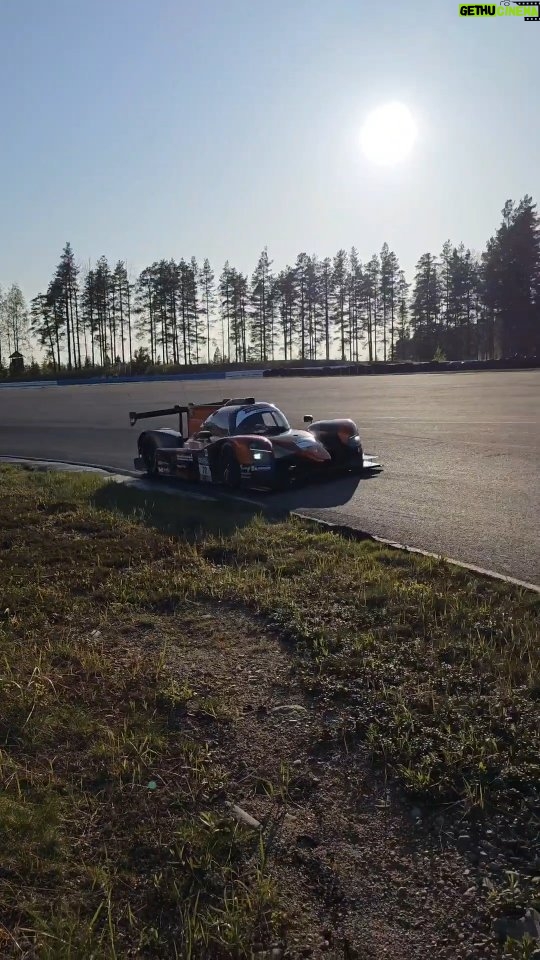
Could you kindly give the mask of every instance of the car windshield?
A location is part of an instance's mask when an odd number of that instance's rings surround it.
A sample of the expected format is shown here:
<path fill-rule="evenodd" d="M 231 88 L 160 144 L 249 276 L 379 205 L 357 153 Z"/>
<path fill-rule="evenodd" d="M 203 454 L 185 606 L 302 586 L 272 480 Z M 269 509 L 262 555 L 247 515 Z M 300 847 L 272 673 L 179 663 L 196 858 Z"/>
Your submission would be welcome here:
<path fill-rule="evenodd" d="M 254 433 L 268 435 L 281 433 L 290 429 L 288 422 L 282 413 L 277 410 L 258 410 L 250 412 L 240 410 L 236 419 L 236 432 L 247 433 Z"/>

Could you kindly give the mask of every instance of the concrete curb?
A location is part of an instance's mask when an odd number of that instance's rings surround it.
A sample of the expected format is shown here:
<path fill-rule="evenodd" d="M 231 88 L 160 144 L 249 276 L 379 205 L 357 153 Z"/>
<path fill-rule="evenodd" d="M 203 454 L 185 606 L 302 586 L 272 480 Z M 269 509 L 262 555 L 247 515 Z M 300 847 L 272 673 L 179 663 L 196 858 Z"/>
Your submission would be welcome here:
<path fill-rule="evenodd" d="M 457 560 L 419 548 L 413 547 L 383 538 L 351 526 L 334 523 L 293 510 L 290 515 L 321 527 L 326 530 L 343 536 L 347 538 L 360 541 L 367 540 L 395 550 L 416 554 L 441 561 L 468 571 L 540 594 L 540 586 L 489 570 L 476 565 Z"/>
<path fill-rule="evenodd" d="M 0 455 L 0 463 L 19 465 L 33 464 L 40 465 L 45 469 L 60 469 L 64 467 L 78 468 L 82 471 L 94 471 L 110 475 L 111 474 L 135 478 L 139 478 L 141 474 L 121 468 L 108 467 L 100 464 L 94 464 L 76 461 L 70 461 L 46 460 L 42 458 L 28 457 L 19 457 L 7 455 Z"/>
<path fill-rule="evenodd" d="M 296 511 L 291 511 L 290 515 L 328 531 L 356 541 L 367 540 L 395 550 L 416 554 L 444 562 L 448 564 L 494 580 L 536 593 L 540 595 L 540 586 L 489 570 L 476 565 L 446 557 L 435 553 L 383 538 L 345 524 L 338 524 Z M 96 465 L 65 461 L 47 461 L 29 457 L 23 458 L 0 456 L 0 463 L 9 463 L 22 465 L 29 464 L 41 465 L 42 469 L 54 469 L 59 470 L 63 467 L 100 472 L 119 482 L 126 482 L 131 480 L 134 486 L 145 491 L 152 491 L 157 489 L 150 481 L 146 481 L 137 472 Z M 171 495 L 182 496 L 189 499 L 210 501 L 218 503 L 226 500 L 246 503 L 255 507 L 265 507 L 263 502 L 229 494 L 218 497 L 209 496 L 188 490 L 171 487 L 160 486 L 161 492 Z"/>
<path fill-rule="evenodd" d="M 172 483 L 160 482 L 158 486 L 154 480 L 147 479 L 138 472 L 123 469 L 70 461 L 45 460 L 28 457 L 12 457 L 0 454 L 0 464 L 26 466 L 33 467 L 37 470 L 44 471 L 57 471 L 98 473 L 115 482 L 122 483 L 150 493 L 161 493 L 167 495 L 181 496 L 187 499 L 217 503 L 224 502 L 224 500 L 247 504 L 255 508 L 265 506 L 262 502 L 257 500 L 232 494 L 213 495 L 200 493 L 193 490 L 180 488 Z"/>

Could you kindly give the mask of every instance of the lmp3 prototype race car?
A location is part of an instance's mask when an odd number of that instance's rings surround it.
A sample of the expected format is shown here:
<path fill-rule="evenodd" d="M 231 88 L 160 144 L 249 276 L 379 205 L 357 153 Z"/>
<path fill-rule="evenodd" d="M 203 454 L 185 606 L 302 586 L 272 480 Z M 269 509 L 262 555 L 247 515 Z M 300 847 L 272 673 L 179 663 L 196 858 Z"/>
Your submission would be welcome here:
<path fill-rule="evenodd" d="M 163 427 L 145 430 L 138 437 L 138 456 L 134 461 L 136 468 L 152 476 L 178 477 L 187 480 L 220 484 L 232 490 L 245 486 L 263 489 L 283 489 L 296 482 L 318 477 L 377 469 L 381 465 L 364 454 L 357 426 L 351 419 L 339 419 L 314 421 L 312 416 L 303 416 L 307 429 L 293 429 L 281 411 L 271 402 L 256 402 L 254 398 L 241 398 L 135 413 L 129 414 L 132 427 L 141 419 L 176 415 L 180 418 L 178 430 Z"/>

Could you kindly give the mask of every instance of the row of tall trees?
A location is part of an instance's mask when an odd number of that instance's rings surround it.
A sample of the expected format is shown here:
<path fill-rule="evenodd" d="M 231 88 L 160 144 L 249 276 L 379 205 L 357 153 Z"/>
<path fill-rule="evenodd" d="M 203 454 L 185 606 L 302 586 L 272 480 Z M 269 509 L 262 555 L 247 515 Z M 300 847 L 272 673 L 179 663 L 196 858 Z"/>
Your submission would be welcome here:
<path fill-rule="evenodd" d="M 449 241 L 444 244 L 440 258 L 426 252 L 418 262 L 410 306 L 409 331 L 398 343 L 398 356 L 414 359 L 431 359 L 438 350 L 450 359 L 520 355 L 537 355 L 540 349 L 540 224 L 535 203 L 527 194 L 518 204 L 508 200 L 503 209 L 501 225 L 481 255 L 475 255 L 462 244 L 454 247 Z"/>
<path fill-rule="evenodd" d="M 132 304 L 133 286 L 129 279 L 125 263 L 120 260 L 112 271 L 105 257 L 101 257 L 93 268 L 89 267 L 82 278 L 71 245 L 67 242 L 55 273 L 45 293 L 40 293 L 32 300 L 30 313 L 32 333 L 46 353 L 47 358 L 53 369 L 58 369 L 64 361 L 69 369 L 79 369 L 83 366 L 104 366 L 116 360 L 127 362 L 133 357 L 134 341 L 132 319 Z"/>
<path fill-rule="evenodd" d="M 508 201 L 502 212 L 502 223 L 481 254 L 447 240 L 439 256 L 427 251 L 418 262 L 413 283 L 409 285 L 395 253 L 387 245 L 362 263 L 355 248 L 320 260 L 315 254 L 299 253 L 294 263 L 276 271 L 265 247 L 250 277 L 226 262 L 218 277 L 207 259 L 201 264 L 194 259 L 156 261 L 132 279 L 123 260 L 111 267 L 104 256 L 83 271 L 68 242 L 46 291 L 34 297 L 28 314 L 20 289 L 14 285 L 0 300 L 0 352 L 19 349 L 29 326 L 55 370 L 65 364 L 69 369 L 129 362 L 137 355 L 147 357 L 148 362 L 183 365 L 225 360 L 234 362 L 337 358 L 345 361 L 402 359 L 465 358 L 534 353 L 538 351 L 540 324 L 540 225 L 534 201 L 527 195 L 518 204 Z"/>
<path fill-rule="evenodd" d="M 398 336 L 403 336 L 407 325 L 407 284 L 395 254 L 386 245 L 363 266 L 356 251 L 339 250 L 333 259 L 319 260 L 315 255 L 299 254 L 294 265 L 274 273 L 267 249 L 262 252 L 251 278 L 226 262 L 218 279 L 207 259 L 200 266 L 195 259 L 161 260 L 142 270 L 134 282 L 129 279 L 125 263 L 120 260 L 112 270 L 104 256 L 83 274 L 68 242 L 47 290 L 31 300 L 31 328 L 55 370 L 65 361 L 69 370 L 132 359 L 135 342 L 142 343 L 151 363 L 188 365 L 219 360 L 242 362 L 253 360 L 341 358 L 345 360 L 359 360 L 365 347 L 371 360 L 392 357 Z"/>
<path fill-rule="evenodd" d="M 299 254 L 294 265 L 286 267 L 274 276 L 266 249 L 261 256 L 251 282 L 249 318 L 252 358 L 263 360 L 282 358 L 317 359 L 335 357 L 352 361 L 359 360 L 366 354 L 371 359 L 387 359 L 392 356 L 399 333 L 405 331 L 407 323 L 407 283 L 396 256 L 385 243 L 380 254 L 374 254 L 366 264 L 361 264 L 355 247 L 348 253 L 342 249 L 331 259 L 319 260 L 315 255 Z"/>

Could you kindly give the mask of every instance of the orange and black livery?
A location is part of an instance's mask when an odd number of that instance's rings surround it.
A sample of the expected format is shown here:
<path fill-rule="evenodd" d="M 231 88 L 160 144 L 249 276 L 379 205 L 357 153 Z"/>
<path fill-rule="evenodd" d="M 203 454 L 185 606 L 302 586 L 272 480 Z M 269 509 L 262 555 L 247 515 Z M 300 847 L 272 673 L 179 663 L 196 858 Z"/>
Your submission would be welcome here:
<path fill-rule="evenodd" d="M 220 484 L 230 489 L 237 489 L 243 486 L 267 489 L 280 489 L 311 477 L 329 477 L 341 473 L 378 469 L 381 465 L 365 455 L 357 426 L 350 418 L 314 421 L 312 416 L 304 416 L 304 429 L 292 428 L 283 413 L 274 404 L 245 397 L 162 409 L 130 414 L 131 426 L 143 419 L 178 416 L 178 429 L 164 427 L 143 430 L 138 439 L 138 455 L 134 461 L 136 468 L 154 476 L 176 477 L 194 482 Z"/>

